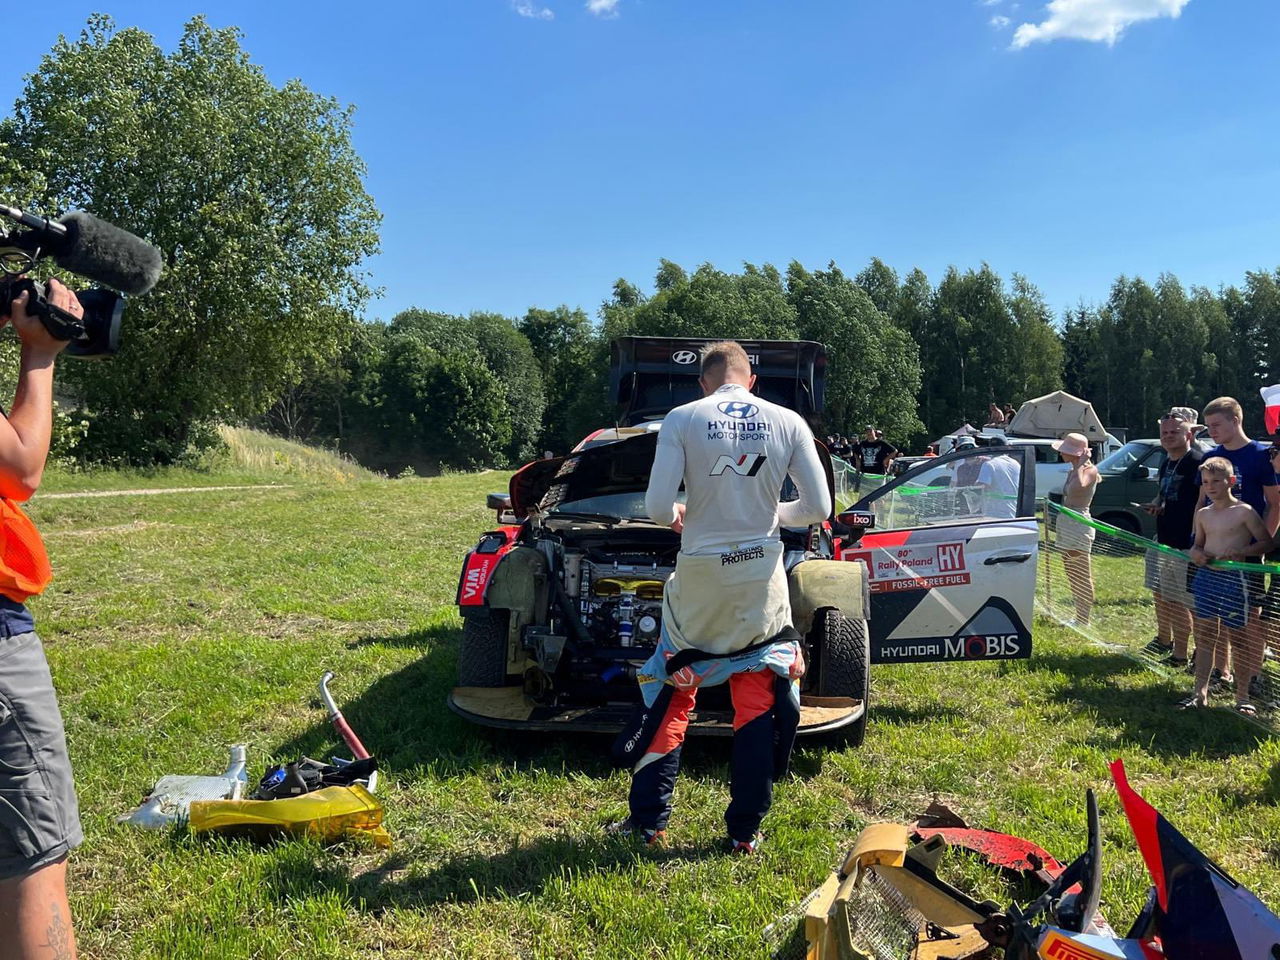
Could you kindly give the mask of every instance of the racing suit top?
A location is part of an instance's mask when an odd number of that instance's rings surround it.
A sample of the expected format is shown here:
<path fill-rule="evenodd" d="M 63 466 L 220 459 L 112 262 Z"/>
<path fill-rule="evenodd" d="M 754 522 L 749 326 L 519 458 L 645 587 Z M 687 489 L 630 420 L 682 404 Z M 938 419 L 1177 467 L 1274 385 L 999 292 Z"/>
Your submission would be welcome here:
<path fill-rule="evenodd" d="M 811 431 L 800 414 L 751 394 L 744 385 L 726 383 L 709 396 L 676 408 L 667 415 L 659 432 L 655 458 L 646 495 L 646 509 L 653 521 L 667 526 L 675 520 L 675 498 L 683 478 L 687 496 L 687 509 L 682 536 L 681 554 L 704 556 L 738 550 L 777 539 L 780 526 L 799 527 L 825 519 L 831 511 L 830 495 Z M 778 497 L 788 473 L 799 492 L 799 499 L 780 504 Z"/>

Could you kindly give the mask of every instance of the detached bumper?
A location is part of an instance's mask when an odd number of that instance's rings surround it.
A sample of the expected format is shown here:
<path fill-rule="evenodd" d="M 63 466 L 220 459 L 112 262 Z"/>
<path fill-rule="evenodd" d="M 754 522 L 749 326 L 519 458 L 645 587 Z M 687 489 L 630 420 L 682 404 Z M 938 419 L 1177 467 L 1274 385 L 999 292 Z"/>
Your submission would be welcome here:
<path fill-rule="evenodd" d="M 522 687 L 454 687 L 448 698 L 449 708 L 468 721 L 497 728 L 545 731 L 569 731 L 614 734 L 620 731 L 631 714 L 633 704 L 615 703 L 580 708 L 552 707 L 537 704 L 524 695 Z M 802 696 L 799 735 L 830 733 L 855 722 L 865 713 L 865 704 L 860 700 Z M 690 735 L 733 736 L 731 711 L 697 710 L 691 714 L 688 731 Z"/>

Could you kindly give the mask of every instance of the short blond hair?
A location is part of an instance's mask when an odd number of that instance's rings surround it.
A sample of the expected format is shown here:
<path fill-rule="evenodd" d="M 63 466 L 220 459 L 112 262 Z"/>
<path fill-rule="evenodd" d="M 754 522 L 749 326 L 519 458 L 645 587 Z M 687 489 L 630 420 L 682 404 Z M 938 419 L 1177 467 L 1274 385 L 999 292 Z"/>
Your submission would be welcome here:
<path fill-rule="evenodd" d="M 1231 478 L 1234 476 L 1234 466 L 1226 457 L 1216 456 L 1206 459 L 1200 466 L 1200 472 L 1222 477 Z"/>
<path fill-rule="evenodd" d="M 724 376 L 729 370 L 734 370 L 745 376 L 751 376 L 751 367 L 749 358 L 743 347 L 735 341 L 726 340 L 709 344 L 702 350 L 700 371 L 702 375 Z"/>
<path fill-rule="evenodd" d="M 1227 414 L 1243 422 L 1243 411 L 1241 406 L 1235 398 L 1223 396 L 1212 400 L 1204 409 L 1204 418 L 1207 422 L 1208 417 L 1215 414 Z"/>

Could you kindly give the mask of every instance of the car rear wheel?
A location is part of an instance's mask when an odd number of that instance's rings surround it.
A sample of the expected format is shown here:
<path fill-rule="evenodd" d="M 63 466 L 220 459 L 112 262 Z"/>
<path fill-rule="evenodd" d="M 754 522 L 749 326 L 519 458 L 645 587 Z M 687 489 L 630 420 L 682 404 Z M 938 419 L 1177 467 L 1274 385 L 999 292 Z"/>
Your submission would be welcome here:
<path fill-rule="evenodd" d="M 860 746 L 865 738 L 869 709 L 869 640 L 866 621 L 846 618 L 838 609 L 825 609 L 816 617 L 810 645 L 818 650 L 818 667 L 817 690 L 818 696 L 851 698 L 862 701 L 864 709 L 858 720 L 840 731 L 846 743 L 853 746 Z"/>
<path fill-rule="evenodd" d="M 485 609 L 469 613 L 464 619 L 462 641 L 459 649 L 457 677 L 459 686 L 490 687 L 501 687 L 507 684 L 507 649 L 510 611 Z"/>

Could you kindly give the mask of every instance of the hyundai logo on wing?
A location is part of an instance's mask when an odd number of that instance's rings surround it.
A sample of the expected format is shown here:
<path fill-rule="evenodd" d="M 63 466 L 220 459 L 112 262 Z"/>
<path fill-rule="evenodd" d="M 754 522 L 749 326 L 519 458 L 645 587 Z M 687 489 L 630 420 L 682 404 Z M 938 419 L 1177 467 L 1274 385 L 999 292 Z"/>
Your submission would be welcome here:
<path fill-rule="evenodd" d="M 748 419 L 754 417 L 758 413 L 759 409 L 757 405 L 745 402 L 723 402 L 718 405 L 717 409 L 722 413 L 727 416 L 738 419 Z"/>
<path fill-rule="evenodd" d="M 672 353 L 672 359 L 675 363 L 682 364 L 690 364 L 698 361 L 698 355 L 695 351 L 687 350 L 680 350 Z"/>

